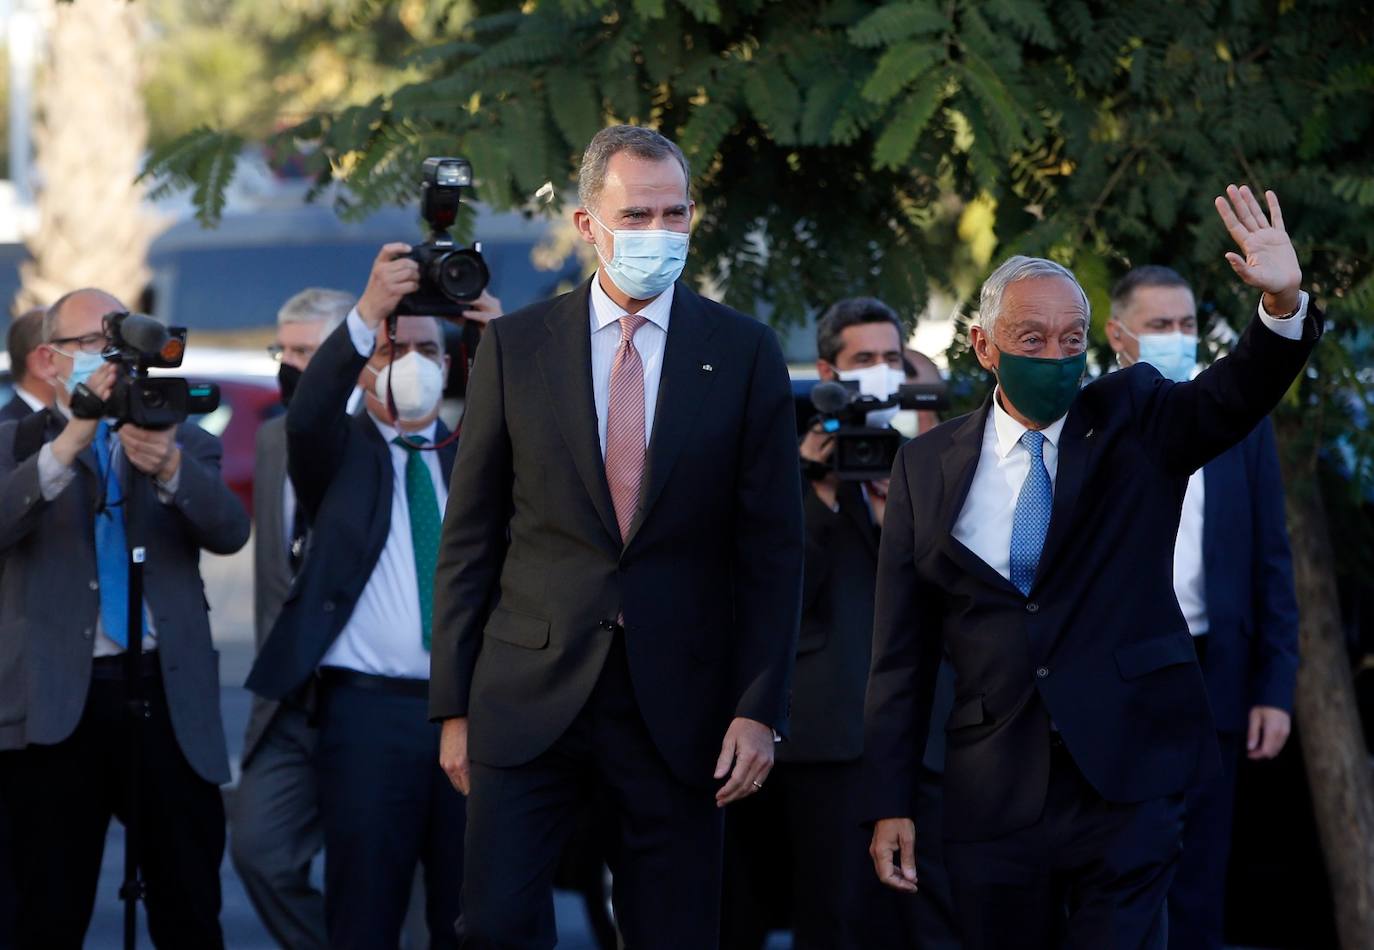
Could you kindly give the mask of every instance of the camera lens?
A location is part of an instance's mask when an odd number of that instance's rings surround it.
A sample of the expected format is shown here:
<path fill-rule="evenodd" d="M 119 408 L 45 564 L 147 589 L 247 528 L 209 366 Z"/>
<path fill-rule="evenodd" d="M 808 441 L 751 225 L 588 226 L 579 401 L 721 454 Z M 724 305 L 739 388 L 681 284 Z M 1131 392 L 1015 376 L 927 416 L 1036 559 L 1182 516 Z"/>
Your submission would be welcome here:
<path fill-rule="evenodd" d="M 433 279 L 445 296 L 451 300 L 470 301 L 479 297 L 489 281 L 488 269 L 479 254 L 469 249 L 461 249 L 442 255 L 433 264 Z"/>

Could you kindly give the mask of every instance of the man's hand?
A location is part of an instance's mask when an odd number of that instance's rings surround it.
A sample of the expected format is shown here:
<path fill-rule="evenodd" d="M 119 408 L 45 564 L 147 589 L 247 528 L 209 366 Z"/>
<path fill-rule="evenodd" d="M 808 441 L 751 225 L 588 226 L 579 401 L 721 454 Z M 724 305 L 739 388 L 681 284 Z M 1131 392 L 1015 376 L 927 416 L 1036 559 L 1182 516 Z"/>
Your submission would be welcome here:
<path fill-rule="evenodd" d="M 467 754 L 468 721 L 466 717 L 444 719 L 441 728 L 439 764 L 456 790 L 465 796 L 470 793 L 470 765 Z"/>
<path fill-rule="evenodd" d="M 907 818 L 890 818 L 876 821 L 870 847 L 870 854 L 877 876 L 882 883 L 898 891 L 913 893 L 917 891 L 917 882 L 914 821 Z"/>
<path fill-rule="evenodd" d="M 1284 746 L 1291 730 L 1291 718 L 1288 712 L 1275 707 L 1257 706 L 1250 711 L 1247 745 L 1247 757 L 1252 760 L 1272 759 L 1277 756 Z"/>
<path fill-rule="evenodd" d="M 62 466 L 70 466 L 81 452 L 92 444 L 100 420 L 72 417 L 62 431 L 51 444 L 53 456 Z M 114 364 L 105 363 L 86 380 L 86 387 L 103 401 L 111 395 L 118 368 Z"/>
<path fill-rule="evenodd" d="M 1228 231 L 1245 256 L 1230 252 L 1225 255 L 1235 273 L 1247 284 L 1264 292 L 1264 310 L 1272 316 L 1285 316 L 1297 310 L 1302 273 L 1293 244 L 1285 230 L 1281 210 L 1276 196 L 1271 190 L 1265 193 L 1270 215 L 1268 219 L 1248 186 L 1228 185 L 1226 196 L 1215 198 L 1216 208 Z"/>
<path fill-rule="evenodd" d="M 828 465 L 834 450 L 834 434 L 825 432 L 818 425 L 810 428 L 802 439 L 799 448 L 801 459 Z M 833 510 L 836 506 L 836 502 L 839 480 L 832 472 L 819 480 L 811 481 L 811 485 L 820 500 Z"/>
<path fill-rule="evenodd" d="M 180 463 L 180 450 L 175 443 L 175 429 L 149 430 L 126 424 L 119 429 L 119 437 L 126 457 L 137 470 L 145 474 L 154 476 L 165 483 L 175 475 Z"/>
<path fill-rule="evenodd" d="M 464 318 L 473 322 L 484 325 L 501 316 L 503 312 L 501 301 L 487 290 L 483 290 L 482 294 L 467 307 L 464 313 Z"/>
<path fill-rule="evenodd" d="M 770 727 L 752 719 L 738 717 L 732 721 L 726 733 L 714 775 L 718 781 L 730 777 L 716 794 L 717 806 L 721 807 L 748 796 L 761 789 L 773 765 L 774 760 L 773 735 Z"/>
<path fill-rule="evenodd" d="M 369 328 L 375 329 L 382 321 L 393 313 L 402 297 L 419 289 L 419 265 L 405 256 L 412 250 L 406 243 L 394 242 L 383 246 L 375 260 L 365 289 L 357 305 L 358 313 Z"/>

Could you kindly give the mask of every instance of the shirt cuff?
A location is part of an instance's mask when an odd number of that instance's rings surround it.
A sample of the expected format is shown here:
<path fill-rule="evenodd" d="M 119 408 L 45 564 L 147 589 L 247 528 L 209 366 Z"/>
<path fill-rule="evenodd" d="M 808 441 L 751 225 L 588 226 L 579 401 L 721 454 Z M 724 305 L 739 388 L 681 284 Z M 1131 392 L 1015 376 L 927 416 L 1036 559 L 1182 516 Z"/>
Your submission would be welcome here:
<path fill-rule="evenodd" d="M 172 504 L 179 487 L 182 471 L 182 467 L 180 463 L 172 476 L 164 482 L 160 479 L 155 479 L 156 490 L 159 501 L 164 504 Z M 181 463 L 184 464 L 184 456 Z"/>
<path fill-rule="evenodd" d="M 1276 317 L 1267 313 L 1262 297 L 1258 309 L 1258 314 L 1260 319 L 1266 327 L 1275 333 L 1287 339 L 1296 341 L 1301 339 L 1309 298 L 1307 292 L 1300 290 L 1298 307 L 1290 317 Z"/>
<path fill-rule="evenodd" d="M 375 349 L 376 341 L 375 331 L 366 325 L 355 306 L 347 315 L 346 322 L 351 340 L 358 354 L 366 358 L 370 357 Z"/>
<path fill-rule="evenodd" d="M 50 502 L 54 500 L 62 493 L 75 477 L 75 467 L 62 465 L 55 457 L 50 442 L 41 447 L 37 459 L 40 488 L 43 499 Z"/>

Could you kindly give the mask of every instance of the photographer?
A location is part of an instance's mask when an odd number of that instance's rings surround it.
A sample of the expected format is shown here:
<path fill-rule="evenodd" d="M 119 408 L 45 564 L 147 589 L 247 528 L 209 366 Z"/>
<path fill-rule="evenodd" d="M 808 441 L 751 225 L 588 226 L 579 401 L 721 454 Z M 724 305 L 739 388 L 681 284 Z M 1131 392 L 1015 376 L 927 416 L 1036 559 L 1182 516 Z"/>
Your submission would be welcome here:
<path fill-rule="evenodd" d="M 884 517 L 887 479 L 842 480 L 833 467 L 835 437 L 818 423 L 808 427 L 798 449 L 809 487 L 804 489 L 806 536 L 803 611 L 792 693 L 792 736 L 778 747 L 777 763 L 767 788 L 748 801 L 734 805 L 727 819 L 727 866 L 722 947 L 726 950 L 758 950 L 777 921 L 776 904 L 786 903 L 797 950 L 919 946 L 944 947 L 950 944 L 931 940 L 938 926 L 926 926 L 928 894 L 913 898 L 888 892 L 868 875 L 867 834 L 860 826 L 858 787 L 864 700 L 869 664 L 878 545 Z M 873 298 L 852 298 L 833 304 L 817 322 L 818 373 L 822 382 L 855 382 L 861 394 L 887 399 L 906 379 L 901 324 L 893 309 Z M 865 426 L 885 428 L 898 410 L 893 407 L 867 413 Z M 779 866 L 791 869 L 791 881 L 778 882 Z"/>
<path fill-rule="evenodd" d="M 71 416 L 71 393 L 81 381 L 101 400 L 110 397 L 120 369 L 101 357 L 108 344 L 103 317 L 125 308 L 109 294 L 91 289 L 72 292 L 54 303 L 43 320 L 46 374 L 56 393 L 55 405 L 20 422 L 0 425 L 0 550 L 6 561 L 0 589 L 0 734 L 7 802 L 13 811 L 20 903 L 18 944 L 24 948 L 80 947 L 92 910 L 110 815 L 127 822 L 131 762 L 123 653 L 128 639 L 128 551 L 125 494 L 132 487 L 140 536 L 147 550 L 140 689 L 148 708 L 139 726 L 140 850 L 150 934 L 158 946 L 221 947 L 219 867 L 224 851 L 224 813 L 218 786 L 230 777 L 219 704 L 219 681 L 198 563 L 201 550 L 228 555 L 243 546 L 249 535 L 248 515 L 219 477 L 220 441 L 192 424 L 158 431 Z M 129 465 L 148 478 L 128 478 Z"/>
<path fill-rule="evenodd" d="M 311 527 L 303 563 L 248 679 L 249 688 L 266 699 L 311 706 L 320 732 L 314 758 L 325 847 L 325 914 L 329 947 L 396 947 L 417 863 L 424 868 L 431 947 L 455 947 L 454 922 L 459 915 L 465 806 L 434 758 L 440 728 L 426 717 L 435 554 L 455 449 L 438 414 L 449 368 L 440 320 L 425 315 L 396 318 L 394 343 L 388 336 L 386 317 L 420 287 L 420 270 L 404 243 L 382 247 L 359 303 L 316 351 L 287 410 L 288 473 Z M 356 384 L 366 392 L 366 412 L 350 416 L 346 407 Z M 489 320 L 498 302 L 491 298 L 467 311 L 469 319 Z"/>

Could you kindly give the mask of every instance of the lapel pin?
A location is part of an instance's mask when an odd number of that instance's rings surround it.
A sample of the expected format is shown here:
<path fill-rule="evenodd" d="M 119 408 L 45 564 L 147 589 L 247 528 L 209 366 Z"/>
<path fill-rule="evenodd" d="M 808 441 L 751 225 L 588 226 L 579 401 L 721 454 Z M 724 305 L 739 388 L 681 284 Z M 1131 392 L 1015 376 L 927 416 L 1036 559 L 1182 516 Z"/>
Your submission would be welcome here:
<path fill-rule="evenodd" d="M 709 363 L 703 363 L 701 369 L 705 372 L 713 372 L 713 365 Z"/>

